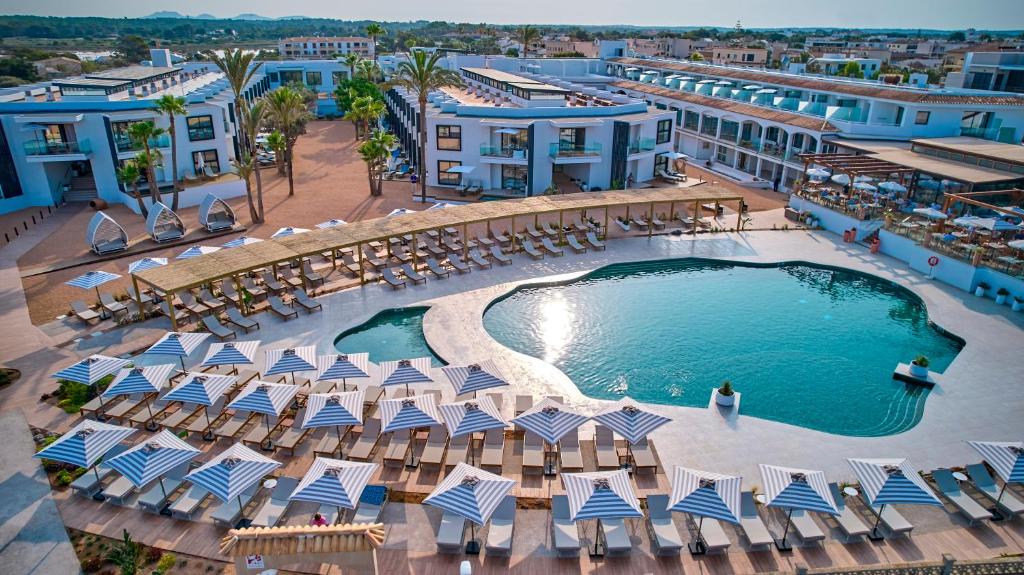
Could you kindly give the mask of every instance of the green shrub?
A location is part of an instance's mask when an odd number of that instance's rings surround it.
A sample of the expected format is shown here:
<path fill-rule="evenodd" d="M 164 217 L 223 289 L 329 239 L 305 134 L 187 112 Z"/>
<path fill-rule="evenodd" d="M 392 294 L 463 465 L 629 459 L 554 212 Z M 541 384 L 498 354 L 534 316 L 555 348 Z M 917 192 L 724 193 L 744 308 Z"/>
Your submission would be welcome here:
<path fill-rule="evenodd" d="M 170 572 L 171 569 L 175 566 L 176 560 L 175 556 L 170 553 L 162 553 L 154 571 L 154 575 L 164 575 Z"/>
<path fill-rule="evenodd" d="M 914 364 L 923 368 L 928 368 L 930 363 L 929 360 L 926 356 L 920 355 L 913 360 Z"/>
<path fill-rule="evenodd" d="M 74 481 L 72 473 L 66 470 L 62 470 L 57 473 L 55 480 L 58 486 L 62 486 L 63 487 L 71 484 L 72 481 Z"/>
<path fill-rule="evenodd" d="M 718 391 L 720 395 L 726 396 L 730 396 L 734 394 L 734 391 L 731 383 L 729 380 L 725 380 L 721 386 Z"/>

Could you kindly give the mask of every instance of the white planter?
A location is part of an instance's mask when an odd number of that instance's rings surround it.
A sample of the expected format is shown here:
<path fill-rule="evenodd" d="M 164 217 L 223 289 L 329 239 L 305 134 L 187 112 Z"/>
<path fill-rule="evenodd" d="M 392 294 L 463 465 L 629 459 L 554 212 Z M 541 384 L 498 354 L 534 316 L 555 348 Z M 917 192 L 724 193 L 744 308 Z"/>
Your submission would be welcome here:
<path fill-rule="evenodd" d="M 1006 302 L 1008 296 L 1006 295 L 997 294 L 995 300 L 998 306 L 999 305 L 1004 305 Z"/>
<path fill-rule="evenodd" d="M 735 399 L 735 394 L 726 396 L 720 393 L 716 393 L 715 400 L 718 405 L 725 407 L 730 407 L 734 405 Z"/>
<path fill-rule="evenodd" d="M 1018 312 L 1024 309 L 1024 302 L 1019 301 L 1015 299 L 1012 303 L 1011 305 L 1012 311 Z"/>
<path fill-rule="evenodd" d="M 974 294 L 978 297 L 984 297 L 985 293 L 985 289 L 984 288 L 979 286 L 975 289 Z"/>
<path fill-rule="evenodd" d="M 618 220 L 615 220 L 615 224 L 616 222 L 624 231 L 628 231 L 630 230 L 630 226 L 628 223 L 624 223 Z"/>
<path fill-rule="evenodd" d="M 912 376 L 923 379 L 928 377 L 929 372 L 928 368 L 919 366 L 918 364 L 910 363 L 909 371 Z"/>

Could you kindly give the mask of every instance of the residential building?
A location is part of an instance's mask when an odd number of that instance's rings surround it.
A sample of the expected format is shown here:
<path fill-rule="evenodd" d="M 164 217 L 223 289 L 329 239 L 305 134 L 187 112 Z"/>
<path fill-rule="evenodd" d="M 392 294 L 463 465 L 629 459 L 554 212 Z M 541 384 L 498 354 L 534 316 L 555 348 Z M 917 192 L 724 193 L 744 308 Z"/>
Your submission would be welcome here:
<path fill-rule="evenodd" d="M 296 37 L 280 39 L 278 43 L 278 50 L 283 59 L 324 59 L 342 56 L 351 53 L 355 53 L 365 58 L 374 58 L 374 45 L 371 39 L 363 37 L 315 37 Z"/>
<path fill-rule="evenodd" d="M 818 58 L 812 58 L 807 64 L 816 65 L 819 73 L 831 76 L 834 76 L 845 70 L 850 63 L 855 63 L 859 66 L 864 78 L 872 79 L 880 70 L 882 65 L 882 60 L 875 59 L 851 57 L 835 54 L 831 54 Z"/>
<path fill-rule="evenodd" d="M 717 46 L 712 49 L 712 63 L 723 65 L 735 65 L 757 67 L 764 67 L 768 62 L 769 51 L 764 48 L 734 47 L 724 46 Z"/>
<path fill-rule="evenodd" d="M 945 85 L 950 88 L 967 88 L 979 90 L 988 90 L 1024 93 L 1024 51 L 1008 51 L 1004 52 L 970 52 L 965 55 L 961 70 L 956 72 L 949 72 L 946 77 Z"/>

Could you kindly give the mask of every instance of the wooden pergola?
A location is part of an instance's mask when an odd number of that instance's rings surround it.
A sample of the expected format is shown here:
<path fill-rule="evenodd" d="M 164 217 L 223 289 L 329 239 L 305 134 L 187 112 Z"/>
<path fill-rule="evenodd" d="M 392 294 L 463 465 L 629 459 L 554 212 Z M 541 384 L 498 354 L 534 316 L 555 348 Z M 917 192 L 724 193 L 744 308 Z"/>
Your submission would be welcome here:
<path fill-rule="evenodd" d="M 166 295 L 173 330 L 177 330 L 176 314 L 172 303 L 176 293 L 224 279 L 238 282 L 238 275 L 327 252 L 335 258 L 339 250 L 352 247 L 361 258 L 363 246 L 375 241 L 388 244 L 387 239 L 453 228 L 460 229 L 466 239 L 469 225 L 485 224 L 490 235 L 493 222 L 510 219 L 510 230 L 516 232 L 516 222 L 531 221 L 538 227 L 540 216 L 557 214 L 560 233 L 564 230 L 567 214 L 587 218 L 587 211 L 603 210 L 605 235 L 608 228 L 611 209 L 625 208 L 628 221 L 630 208 L 646 208 L 653 215 L 657 204 L 669 204 L 669 215 L 674 214 L 676 205 L 693 206 L 695 218 L 699 216 L 702 204 L 714 204 L 716 209 L 721 203 L 734 202 L 741 208 L 742 196 L 723 188 L 705 184 L 686 188 L 654 188 L 555 195 L 476 203 L 360 221 L 218 251 L 132 274 L 133 286 L 141 298 L 140 282 Z M 741 228 L 742 209 L 738 209 L 736 230 Z M 360 266 L 360 283 L 365 284 L 365 274 Z M 652 225 L 647 235 L 654 234 Z"/>
<path fill-rule="evenodd" d="M 1011 208 L 1024 206 L 1024 190 L 1018 189 L 983 191 L 960 193 L 948 193 L 944 194 L 943 211 L 947 212 L 952 205 L 957 202 L 969 205 L 990 209 L 999 213 L 1020 218 L 1023 214 L 1019 211 L 1015 211 Z M 1014 206 L 996 205 L 979 199 L 992 196 L 1006 196 L 1009 195 Z"/>
<path fill-rule="evenodd" d="M 247 572 L 251 569 L 263 570 L 272 568 L 285 569 L 293 565 L 319 566 L 325 563 L 335 565 L 361 573 L 377 573 L 376 549 L 382 545 L 385 537 L 384 525 L 380 523 L 370 524 L 342 524 L 318 526 L 288 526 L 265 528 L 231 529 L 221 541 L 220 550 L 222 554 L 233 559 L 238 573 Z"/>
<path fill-rule="evenodd" d="M 797 156 L 803 161 L 805 174 L 811 164 L 824 166 L 834 173 L 843 173 L 850 176 L 851 180 L 857 176 L 873 176 L 897 174 L 902 181 L 905 175 L 914 175 L 918 170 L 903 165 L 873 157 L 869 155 L 840 154 L 836 153 L 822 154 L 815 154 L 801 154 Z"/>

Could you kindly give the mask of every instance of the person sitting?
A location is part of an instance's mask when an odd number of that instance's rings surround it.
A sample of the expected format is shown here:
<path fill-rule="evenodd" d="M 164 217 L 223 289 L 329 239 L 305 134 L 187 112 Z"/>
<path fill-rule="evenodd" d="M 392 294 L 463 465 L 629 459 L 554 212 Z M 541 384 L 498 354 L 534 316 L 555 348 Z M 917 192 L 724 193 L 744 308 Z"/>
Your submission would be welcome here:
<path fill-rule="evenodd" d="M 312 518 L 309 524 L 312 526 L 324 526 L 329 524 L 326 518 L 319 513 L 315 513 Z"/>

